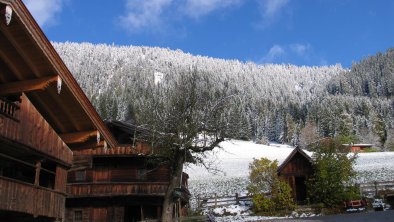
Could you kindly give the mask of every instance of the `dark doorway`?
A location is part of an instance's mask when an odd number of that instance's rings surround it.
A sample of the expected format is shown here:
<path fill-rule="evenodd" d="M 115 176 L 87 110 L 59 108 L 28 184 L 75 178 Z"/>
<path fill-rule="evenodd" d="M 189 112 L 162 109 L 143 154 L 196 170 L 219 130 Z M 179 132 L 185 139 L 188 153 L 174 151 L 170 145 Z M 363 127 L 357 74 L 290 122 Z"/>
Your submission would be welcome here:
<path fill-rule="evenodd" d="M 124 218 L 124 222 L 134 222 L 141 221 L 141 207 L 139 206 L 132 206 L 128 207 L 125 207 Z"/>
<path fill-rule="evenodd" d="M 297 202 L 302 204 L 306 200 L 307 196 L 307 190 L 305 181 L 305 177 L 295 177 L 295 181 L 296 195 L 296 200 Z"/>

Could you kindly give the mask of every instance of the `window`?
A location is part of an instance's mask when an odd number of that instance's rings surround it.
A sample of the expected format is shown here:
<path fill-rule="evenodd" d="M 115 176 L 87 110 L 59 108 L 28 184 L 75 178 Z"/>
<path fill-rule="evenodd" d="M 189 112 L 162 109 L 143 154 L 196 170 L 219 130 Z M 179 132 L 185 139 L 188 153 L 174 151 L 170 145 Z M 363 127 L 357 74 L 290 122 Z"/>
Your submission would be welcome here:
<path fill-rule="evenodd" d="M 82 210 L 75 210 L 74 213 L 74 222 L 77 222 L 82 221 Z"/>
<path fill-rule="evenodd" d="M 86 176 L 86 171 L 76 171 L 75 174 L 75 181 L 84 181 Z"/>
<path fill-rule="evenodd" d="M 147 176 L 147 169 L 143 168 L 141 168 L 137 170 L 137 179 L 140 180 L 146 180 Z"/>

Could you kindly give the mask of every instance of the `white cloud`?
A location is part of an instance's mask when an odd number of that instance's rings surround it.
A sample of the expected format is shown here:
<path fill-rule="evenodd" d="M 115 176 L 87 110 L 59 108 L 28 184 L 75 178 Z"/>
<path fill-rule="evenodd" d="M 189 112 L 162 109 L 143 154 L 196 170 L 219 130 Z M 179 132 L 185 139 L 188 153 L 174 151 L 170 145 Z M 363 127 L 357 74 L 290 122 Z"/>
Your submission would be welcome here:
<path fill-rule="evenodd" d="M 288 4 L 290 0 L 257 0 L 259 7 L 263 20 L 258 26 L 258 27 L 263 28 L 265 28 L 271 24 L 278 18 L 283 10 Z"/>
<path fill-rule="evenodd" d="M 243 0 L 186 0 L 184 7 L 185 11 L 184 11 L 186 16 L 196 18 L 206 15 L 216 10 L 221 8 L 225 8 L 241 4 Z"/>
<path fill-rule="evenodd" d="M 311 46 L 310 44 L 306 44 L 294 43 L 296 44 L 292 44 L 289 46 L 291 50 L 295 53 L 300 56 L 306 56 L 309 52 L 311 50 Z"/>
<path fill-rule="evenodd" d="M 177 19 L 187 17 L 197 19 L 220 9 L 223 9 L 242 4 L 245 0 L 127 0 L 125 15 L 120 17 L 120 23 L 123 27 L 132 32 L 139 31 L 146 29 L 158 30 L 163 29 L 163 25 L 168 27 L 168 22 L 172 22 Z"/>
<path fill-rule="evenodd" d="M 267 18 L 272 17 L 279 13 L 281 9 L 282 9 L 288 4 L 289 0 L 259 0 L 259 2 L 263 15 L 263 16 Z"/>
<path fill-rule="evenodd" d="M 61 0 L 24 0 L 25 3 L 27 7 L 32 14 L 35 19 L 40 26 L 45 26 L 54 24 L 56 19 L 57 14 L 61 13 L 63 1 Z"/>
<path fill-rule="evenodd" d="M 312 59 L 317 59 L 320 57 L 315 54 L 312 46 L 308 43 L 303 44 L 299 43 L 295 43 L 291 44 L 281 45 L 276 44 L 272 46 L 266 54 L 261 58 L 259 62 L 262 63 L 287 63 L 299 60 L 303 61 L 308 62 Z"/>
<path fill-rule="evenodd" d="M 286 53 L 283 47 L 279 45 L 273 45 L 268 52 L 261 60 L 262 63 L 272 63 L 274 62 L 281 57 L 283 57 Z"/>
<path fill-rule="evenodd" d="M 128 0 L 126 7 L 127 11 L 126 15 L 120 18 L 122 25 L 131 31 L 134 31 L 142 29 L 146 27 L 158 27 L 162 22 L 162 16 L 165 9 L 167 7 L 174 1 L 172 0 Z"/>

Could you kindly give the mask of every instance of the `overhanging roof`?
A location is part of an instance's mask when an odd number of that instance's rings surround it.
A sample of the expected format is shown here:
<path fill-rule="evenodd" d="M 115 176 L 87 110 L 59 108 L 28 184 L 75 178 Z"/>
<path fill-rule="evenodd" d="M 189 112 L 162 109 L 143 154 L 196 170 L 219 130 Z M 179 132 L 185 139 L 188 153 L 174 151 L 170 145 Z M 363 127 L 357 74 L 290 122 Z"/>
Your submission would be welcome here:
<path fill-rule="evenodd" d="M 65 141 L 70 148 L 91 142 L 96 140 L 96 130 L 100 133 L 101 139 L 105 140 L 109 147 L 114 147 L 118 144 L 64 63 L 31 15 L 21 0 L 0 0 L 0 96 L 24 93 L 51 126 Z M 10 24 L 6 25 L 4 12 L 6 6 L 12 7 L 12 15 Z M 56 85 L 59 76 L 62 81 L 62 85 L 60 94 L 58 94 Z"/>
<path fill-rule="evenodd" d="M 293 149 L 293 150 L 289 155 L 278 168 L 277 171 L 279 174 L 283 169 L 291 160 L 294 156 L 298 153 L 305 158 L 308 162 L 312 163 L 312 158 L 300 148 L 297 145 L 297 147 Z"/>

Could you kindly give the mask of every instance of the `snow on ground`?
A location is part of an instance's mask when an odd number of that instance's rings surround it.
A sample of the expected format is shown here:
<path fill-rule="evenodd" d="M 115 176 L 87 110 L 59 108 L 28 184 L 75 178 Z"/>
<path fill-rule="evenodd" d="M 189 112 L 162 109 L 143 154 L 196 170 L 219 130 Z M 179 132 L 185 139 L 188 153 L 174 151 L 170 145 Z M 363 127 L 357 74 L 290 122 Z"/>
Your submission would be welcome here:
<path fill-rule="evenodd" d="M 208 157 L 208 161 L 215 161 L 220 169 L 223 171 L 222 176 L 226 176 L 235 177 L 244 176 L 248 174 L 249 168 L 248 170 L 249 163 L 253 161 L 253 158 L 260 159 L 261 157 L 265 157 L 272 160 L 278 160 L 279 164 L 283 162 L 286 157 L 290 154 L 293 149 L 293 147 L 287 145 L 275 144 L 269 146 L 267 145 L 262 145 L 247 141 L 232 140 L 230 141 L 225 141 L 220 144 L 222 148 L 215 148 L 212 154 Z M 196 166 L 192 166 L 187 168 L 187 173 L 192 176 L 189 178 L 194 179 L 204 178 L 207 176 L 213 176 L 203 167 Z"/>
<path fill-rule="evenodd" d="M 201 166 L 187 166 L 186 171 L 189 175 L 189 189 L 193 195 L 212 196 L 214 192 L 219 196 L 224 196 L 235 195 L 235 193 L 246 194 L 246 187 L 248 184 L 249 165 L 253 160 L 253 158 L 258 159 L 264 157 L 273 160 L 278 160 L 279 166 L 292 151 L 293 147 L 286 145 L 277 144 L 265 145 L 256 144 L 249 141 L 230 140 L 221 143 L 221 148 L 215 148 L 213 152 L 207 158 L 207 162 L 214 162 L 222 172 L 214 175 Z"/>
<path fill-rule="evenodd" d="M 394 181 L 394 152 L 374 152 L 372 153 L 359 153 L 356 162 L 355 169 L 358 174 L 357 182 L 363 183 L 367 182 L 378 181 Z"/>
<path fill-rule="evenodd" d="M 248 184 L 249 164 L 255 159 L 263 157 L 273 160 L 278 160 L 279 166 L 293 150 L 292 146 L 278 144 L 264 145 L 256 144 L 249 141 L 230 140 L 221 143 L 221 148 L 215 148 L 213 152 L 209 154 L 206 160 L 215 164 L 222 172 L 214 175 L 208 172 L 204 167 L 198 166 L 187 166 L 185 171 L 189 174 L 189 187 L 190 191 L 195 198 L 197 195 L 204 196 L 211 196 L 215 193 L 219 196 L 230 196 L 236 193 L 242 195 L 246 194 L 246 187 Z M 385 181 L 394 180 L 394 152 L 376 152 L 374 153 L 359 153 L 356 162 L 355 169 L 358 174 L 357 182 Z M 246 215 L 242 215 L 245 211 L 238 207 L 239 213 L 233 212 L 237 217 L 222 217 L 219 221 L 251 221 L 259 217 L 251 217 Z M 235 206 L 231 206 L 227 208 L 218 210 L 234 211 Z M 270 219 L 267 216 L 256 220 Z M 306 152 L 311 156 L 312 152 Z M 192 208 L 193 206 L 193 198 L 192 200 Z"/>
<path fill-rule="evenodd" d="M 217 217 L 216 220 L 218 222 L 244 222 L 259 221 L 266 220 L 281 219 L 285 219 L 288 217 L 273 217 L 257 216 L 253 216 L 242 215 L 238 216 L 231 216 Z"/>

